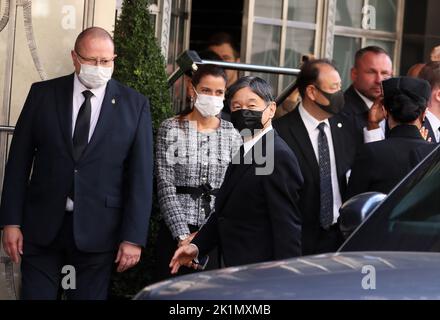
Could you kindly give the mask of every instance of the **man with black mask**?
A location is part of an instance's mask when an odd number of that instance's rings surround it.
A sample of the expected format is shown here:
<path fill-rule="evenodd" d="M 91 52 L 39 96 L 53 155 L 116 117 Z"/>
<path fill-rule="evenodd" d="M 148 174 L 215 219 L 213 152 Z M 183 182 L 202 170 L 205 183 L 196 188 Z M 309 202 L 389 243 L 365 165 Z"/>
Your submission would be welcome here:
<path fill-rule="evenodd" d="M 294 153 L 272 128 L 271 120 L 275 113 L 276 108 L 270 87 L 263 79 L 256 77 L 245 77 L 240 79 L 230 87 L 227 98 L 231 109 L 231 121 L 244 137 L 244 143 L 228 168 L 226 172 L 224 181 L 216 197 L 215 207 L 214 211 L 189 245 L 180 247 L 175 253 L 170 265 L 174 274 L 182 265 L 194 267 L 193 261 L 196 257 L 205 255 L 214 247 L 218 245 L 221 249 L 225 266 L 234 266 L 293 257 L 301 255 L 301 216 L 298 206 L 298 194 L 303 182 L 298 162 Z"/>
<path fill-rule="evenodd" d="M 274 126 L 280 135 L 292 149 L 297 156 L 304 179 L 304 184 L 300 192 L 300 210 L 303 214 L 302 237 L 302 251 L 304 255 L 336 251 L 343 240 L 338 225 L 339 209 L 345 198 L 347 179 L 355 153 L 355 142 L 352 135 L 353 129 L 338 114 L 344 106 L 344 96 L 341 87 L 340 75 L 329 60 L 314 60 L 303 65 L 296 84 L 301 96 L 302 101 L 294 111 L 275 121 Z"/>

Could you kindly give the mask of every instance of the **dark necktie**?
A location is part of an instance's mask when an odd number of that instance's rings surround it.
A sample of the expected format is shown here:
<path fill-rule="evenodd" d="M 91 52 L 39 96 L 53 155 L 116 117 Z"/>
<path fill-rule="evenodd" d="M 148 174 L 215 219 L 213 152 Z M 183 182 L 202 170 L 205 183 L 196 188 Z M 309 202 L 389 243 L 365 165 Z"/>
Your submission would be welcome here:
<path fill-rule="evenodd" d="M 76 163 L 80 158 L 88 144 L 88 140 L 90 128 L 91 110 L 91 98 L 93 95 L 92 91 L 86 90 L 81 93 L 85 96 L 85 100 L 81 106 L 77 117 L 74 131 L 73 140 L 73 149 L 74 159 Z"/>
<path fill-rule="evenodd" d="M 323 121 L 317 127 L 319 131 L 318 142 L 319 167 L 320 175 L 320 221 L 322 228 L 327 229 L 333 222 L 333 195 L 331 175 L 331 167 L 329 147 L 327 137 L 324 130 L 326 125 Z"/>
<path fill-rule="evenodd" d="M 92 91 L 86 90 L 81 93 L 85 96 L 85 100 L 81 106 L 76 120 L 73 138 L 73 155 L 76 163 L 80 158 L 88 144 L 88 138 L 90 129 L 91 109 L 91 98 L 93 95 Z M 74 179 L 73 179 L 71 188 L 68 195 L 71 200 L 74 200 Z"/>

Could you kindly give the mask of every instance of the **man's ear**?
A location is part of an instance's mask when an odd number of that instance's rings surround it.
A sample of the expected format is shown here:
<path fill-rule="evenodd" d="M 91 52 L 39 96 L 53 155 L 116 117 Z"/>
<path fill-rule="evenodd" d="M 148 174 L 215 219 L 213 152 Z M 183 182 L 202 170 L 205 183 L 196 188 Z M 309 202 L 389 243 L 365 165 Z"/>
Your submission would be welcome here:
<path fill-rule="evenodd" d="M 269 118 L 272 119 L 275 115 L 277 107 L 276 103 L 275 102 L 271 102 L 269 106 L 270 111 L 270 115 Z"/>
<path fill-rule="evenodd" d="M 435 90 L 433 96 L 433 98 L 437 101 L 435 102 L 440 103 L 440 88 L 436 89 Z"/>
<path fill-rule="evenodd" d="M 75 69 L 75 71 L 78 75 L 81 67 L 80 64 L 80 62 L 78 60 L 78 58 L 74 50 L 71 50 L 71 56 L 73 65 Z"/>
<path fill-rule="evenodd" d="M 316 101 L 316 89 L 313 85 L 309 85 L 308 87 L 307 85 L 306 91 L 306 95 L 310 100 L 315 101 Z"/>
<path fill-rule="evenodd" d="M 357 79 L 358 73 L 357 69 L 354 67 L 352 67 L 351 70 L 351 81 L 353 82 Z"/>

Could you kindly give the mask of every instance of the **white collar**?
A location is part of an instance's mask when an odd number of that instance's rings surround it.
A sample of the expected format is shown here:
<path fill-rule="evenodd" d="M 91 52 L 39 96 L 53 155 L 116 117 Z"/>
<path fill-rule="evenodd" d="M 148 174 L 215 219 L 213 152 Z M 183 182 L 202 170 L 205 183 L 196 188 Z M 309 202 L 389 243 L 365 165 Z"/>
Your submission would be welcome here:
<path fill-rule="evenodd" d="M 330 128 L 330 125 L 328 119 L 323 120 L 325 121 L 320 121 L 313 117 L 304 107 L 302 103 L 300 103 L 298 107 L 299 112 L 305 126 L 308 132 L 311 132 L 317 129 L 318 125 L 323 122 L 327 124 Z"/>
<path fill-rule="evenodd" d="M 375 102 L 366 97 L 356 89 L 355 90 L 356 92 L 361 98 L 365 103 L 370 110 L 373 105 L 374 103 Z"/>
<path fill-rule="evenodd" d="M 440 127 L 440 119 L 428 109 L 427 109 L 426 113 L 426 117 L 427 117 L 432 128 L 436 134 Z"/>
<path fill-rule="evenodd" d="M 251 139 L 245 142 L 244 141 L 243 147 L 244 145 L 244 154 L 247 154 L 248 151 L 251 150 L 254 145 L 266 134 L 273 129 L 272 124 Z"/>

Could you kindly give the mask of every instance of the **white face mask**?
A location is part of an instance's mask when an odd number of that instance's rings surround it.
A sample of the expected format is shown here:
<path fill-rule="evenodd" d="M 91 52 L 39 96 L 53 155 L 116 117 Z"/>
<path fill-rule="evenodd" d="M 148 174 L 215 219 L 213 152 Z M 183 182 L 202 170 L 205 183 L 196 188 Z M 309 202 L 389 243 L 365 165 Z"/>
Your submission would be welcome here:
<path fill-rule="evenodd" d="M 224 97 L 220 97 L 202 94 L 198 94 L 196 90 L 194 89 L 196 93 L 197 97 L 194 105 L 203 117 L 210 117 L 215 116 L 219 114 L 223 108 L 224 104 L 223 105 Z"/>
<path fill-rule="evenodd" d="M 78 77 L 81 82 L 87 87 L 93 89 L 100 87 L 106 84 L 111 79 L 113 71 L 113 67 L 109 67 L 95 66 L 85 64 L 81 64 L 81 68 Z"/>

